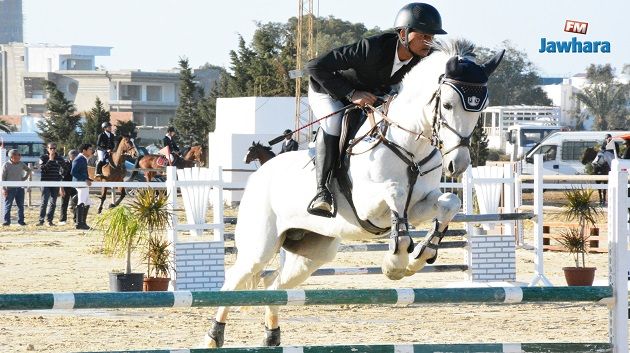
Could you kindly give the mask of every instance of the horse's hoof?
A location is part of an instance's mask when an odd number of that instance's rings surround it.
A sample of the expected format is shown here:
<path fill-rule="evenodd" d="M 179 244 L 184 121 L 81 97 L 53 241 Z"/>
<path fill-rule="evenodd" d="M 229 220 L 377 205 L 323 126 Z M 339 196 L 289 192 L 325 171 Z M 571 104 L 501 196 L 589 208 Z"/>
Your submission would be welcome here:
<path fill-rule="evenodd" d="M 206 333 L 203 344 L 201 348 L 220 348 L 217 343 L 216 340 L 209 336 L 210 335 Z"/>
<path fill-rule="evenodd" d="M 114 204 L 109 204 L 109 209 L 115 208 L 117 206 Z"/>
<path fill-rule="evenodd" d="M 279 346 L 280 344 L 280 327 L 279 327 L 275 329 L 269 329 L 265 327 L 265 337 L 262 342 L 263 346 L 272 347 Z"/>
<path fill-rule="evenodd" d="M 400 270 L 396 269 L 398 270 L 391 270 L 387 271 L 383 270 L 383 273 L 388 279 L 393 280 L 399 280 L 405 277 L 405 272 L 404 270 Z"/>

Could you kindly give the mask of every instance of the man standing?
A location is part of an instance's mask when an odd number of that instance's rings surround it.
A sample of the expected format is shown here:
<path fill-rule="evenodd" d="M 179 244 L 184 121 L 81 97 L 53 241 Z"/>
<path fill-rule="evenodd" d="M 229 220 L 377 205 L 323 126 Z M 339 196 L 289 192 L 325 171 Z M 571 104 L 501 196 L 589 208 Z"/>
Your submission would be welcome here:
<path fill-rule="evenodd" d="M 55 143 L 48 143 L 48 154 L 45 154 L 40 157 L 39 164 L 41 172 L 41 181 L 61 181 L 61 165 L 63 164 L 63 160 L 57 153 L 57 147 Z M 38 225 L 42 226 L 47 219 L 47 221 L 49 226 L 54 226 L 53 220 L 59 189 L 58 187 L 42 187 L 42 200 L 40 208 L 39 221 Z"/>
<path fill-rule="evenodd" d="M 88 187 L 92 182 L 88 176 L 87 160 L 93 155 L 92 144 L 83 144 L 80 148 L 80 153 L 72 162 L 71 174 L 73 178 L 73 181 L 85 181 Z M 86 224 L 87 213 L 88 213 L 91 202 L 89 198 L 89 188 L 85 187 L 76 187 L 77 195 L 77 205 L 76 209 L 77 215 L 77 222 L 76 229 L 84 230 L 88 230 L 92 229 Z"/>
<path fill-rule="evenodd" d="M 99 177 L 103 177 L 102 170 L 103 166 L 107 163 L 111 152 L 115 146 L 114 135 L 111 130 L 112 130 L 112 126 L 110 122 L 105 122 L 101 124 L 103 131 L 98 137 L 97 142 L 97 157 L 96 174 L 95 176 Z"/>
<path fill-rule="evenodd" d="M 297 151 L 298 149 L 298 143 L 292 138 L 292 134 L 290 129 L 286 129 L 283 134 L 284 134 L 285 139 L 280 152 L 278 153 L 280 154 L 291 151 Z"/>
<path fill-rule="evenodd" d="M 61 207 L 59 225 L 65 225 L 67 221 L 67 210 L 71 200 L 72 202 L 71 209 L 73 209 L 75 214 L 75 224 L 78 223 L 76 219 L 76 202 L 73 197 L 77 194 L 75 188 L 71 187 L 64 187 L 60 189 L 60 194 L 62 198 L 62 202 Z M 72 181 L 72 176 L 71 172 L 72 164 L 73 160 L 77 157 L 78 151 L 74 149 L 69 151 L 67 160 L 65 160 L 61 166 L 62 176 L 62 181 Z"/>
<path fill-rule="evenodd" d="M 9 181 L 26 181 L 31 174 L 31 169 L 26 166 L 21 160 L 21 156 L 17 149 L 11 149 L 8 153 L 10 160 L 5 163 L 2 168 L 2 180 Z M 18 224 L 22 226 L 27 225 L 24 221 L 24 188 L 20 187 L 3 187 L 3 193 L 5 200 L 5 209 L 3 226 L 7 226 L 10 225 L 10 214 L 12 205 L 14 200 L 18 209 Z"/>

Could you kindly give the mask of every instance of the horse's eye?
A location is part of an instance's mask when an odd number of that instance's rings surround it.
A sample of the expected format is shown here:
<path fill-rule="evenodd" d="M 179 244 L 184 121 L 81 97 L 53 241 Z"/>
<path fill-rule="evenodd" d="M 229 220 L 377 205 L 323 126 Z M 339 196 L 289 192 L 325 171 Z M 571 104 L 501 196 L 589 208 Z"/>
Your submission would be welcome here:
<path fill-rule="evenodd" d="M 447 102 L 443 104 L 443 108 L 447 110 L 451 110 L 453 107 L 451 103 Z"/>

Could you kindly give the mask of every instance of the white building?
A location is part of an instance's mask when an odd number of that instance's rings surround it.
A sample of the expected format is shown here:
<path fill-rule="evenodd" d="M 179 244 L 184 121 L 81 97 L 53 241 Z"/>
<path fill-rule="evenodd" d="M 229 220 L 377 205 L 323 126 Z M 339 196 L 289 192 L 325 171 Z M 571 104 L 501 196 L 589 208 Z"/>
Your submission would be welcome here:
<path fill-rule="evenodd" d="M 226 171 L 223 175 L 225 182 L 233 182 L 244 186 L 251 172 L 237 171 L 229 171 L 234 169 L 249 170 L 255 170 L 260 164 L 248 165 L 244 163 L 244 159 L 252 142 L 258 142 L 268 146 L 268 141 L 282 134 L 285 129 L 293 129 L 295 118 L 295 97 L 239 97 L 237 98 L 221 98 L 217 100 L 216 114 L 216 128 L 214 132 L 209 134 L 209 164 L 211 168 L 221 166 Z M 239 202 L 242 196 L 242 190 L 227 190 L 224 194 L 225 201 L 229 204 Z M 281 144 L 279 143 L 272 148 L 276 155 L 280 150 Z"/>

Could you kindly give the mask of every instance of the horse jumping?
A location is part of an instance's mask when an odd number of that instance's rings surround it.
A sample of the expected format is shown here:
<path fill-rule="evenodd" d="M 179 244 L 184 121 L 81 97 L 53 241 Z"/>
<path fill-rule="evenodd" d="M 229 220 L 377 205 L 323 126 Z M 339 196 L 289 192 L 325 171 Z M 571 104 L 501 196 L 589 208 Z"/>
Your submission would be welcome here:
<path fill-rule="evenodd" d="M 145 173 L 145 178 L 147 182 L 150 182 L 159 172 L 155 170 L 162 169 L 168 164 L 168 160 L 165 156 L 156 154 L 151 154 L 147 155 L 139 156 L 134 167 L 142 169 L 148 169 Z M 203 149 L 201 145 L 197 145 L 191 147 L 184 155 L 184 157 L 179 157 L 175 160 L 174 165 L 177 169 L 189 168 L 203 165 L 204 158 L 203 153 Z M 132 178 L 138 172 L 134 171 L 132 174 Z"/>
<path fill-rule="evenodd" d="M 443 172 L 450 176 L 460 176 L 470 164 L 469 141 L 481 110 L 487 105 L 487 79 L 501 62 L 503 51 L 482 65 L 474 63 L 473 44 L 465 40 L 433 43 L 433 53 L 418 63 L 404 78 L 398 96 L 390 103 L 387 115 L 375 113 L 375 127 L 368 121 L 360 128 L 349 155 L 348 177 L 353 188 L 346 194 L 337 181 L 331 187 L 338 206 L 336 217 L 326 218 L 309 214 L 306 208 L 316 190 L 314 170 L 307 150 L 287 153 L 272 159 L 251 175 L 241 201 L 235 235 L 235 243 L 238 250 L 237 260 L 227 272 L 222 290 L 239 290 L 256 287 L 261 273 L 278 253 L 281 247 L 287 250 L 284 263 L 264 281 L 267 289 L 284 289 L 293 288 L 305 281 L 314 271 L 334 258 L 341 240 L 361 240 L 378 238 L 391 233 L 390 250 L 383 260 L 382 269 L 387 278 L 396 280 L 415 273 L 428 263 L 433 263 L 437 257 L 438 246 L 450 221 L 460 209 L 461 202 L 455 194 L 442 192 L 438 186 Z M 207 347 L 222 347 L 229 307 L 222 307 L 217 310 L 214 323 L 206 336 Z M 278 307 L 268 306 L 265 315 L 265 346 L 280 345 Z M 418 227 L 423 222 L 432 219 L 434 223 L 424 242 L 414 246 L 407 230 L 408 222 Z M 468 81 L 453 77 L 477 77 Z"/>

